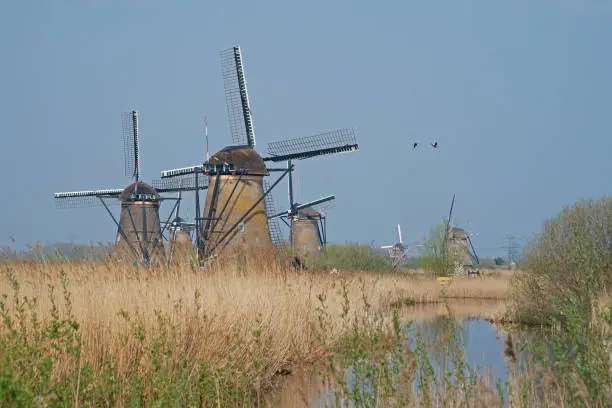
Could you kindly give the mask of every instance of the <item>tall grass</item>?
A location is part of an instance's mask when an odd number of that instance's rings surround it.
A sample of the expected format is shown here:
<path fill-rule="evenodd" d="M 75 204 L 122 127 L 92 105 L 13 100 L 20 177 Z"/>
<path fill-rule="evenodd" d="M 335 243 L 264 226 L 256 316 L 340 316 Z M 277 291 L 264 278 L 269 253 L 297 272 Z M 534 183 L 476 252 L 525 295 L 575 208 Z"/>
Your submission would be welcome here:
<path fill-rule="evenodd" d="M 297 271 L 283 266 L 267 254 L 247 257 L 246 264 L 231 256 L 217 259 L 205 271 L 179 264 L 167 269 L 144 269 L 117 263 L 108 257 L 105 262 L 63 261 L 61 257 L 42 261 L 13 261 L 0 266 L 0 400 L 11 406 L 31 406 L 48 403 L 50 407 L 77 404 L 112 406 L 150 405 L 160 401 L 167 405 L 252 406 L 264 401 L 264 396 L 274 390 L 283 375 L 298 366 L 321 361 L 329 351 L 353 326 L 347 324 L 372 313 L 385 314 L 407 302 L 440 302 L 446 297 L 486 296 L 486 291 L 475 282 L 444 288 L 434 282 L 424 282 L 389 273 L 355 272 L 332 275 L 319 271 Z M 493 282 L 490 293 L 503 298 L 504 284 L 496 286 Z"/>
<path fill-rule="evenodd" d="M 287 374 L 299 368 L 327 363 L 326 376 L 333 379 L 331 387 L 336 397 L 355 406 L 406 406 L 488 406 L 498 400 L 493 387 L 462 366 L 462 350 L 449 334 L 441 338 L 453 363 L 440 378 L 431 374 L 430 340 L 423 338 L 410 349 L 403 324 L 399 325 L 397 308 L 416 303 L 443 302 L 450 298 L 505 298 L 507 278 L 477 280 L 457 279 L 447 287 L 430 280 L 416 280 L 394 273 L 354 272 L 332 275 L 319 271 L 305 271 L 284 267 L 266 254 L 246 257 L 246 264 L 231 256 L 217 259 L 204 270 L 178 265 L 169 268 L 146 270 L 113 262 L 14 261 L 3 265 L 0 277 L 0 403 L 9 406 L 263 406 Z M 513 406 L 529 406 L 540 396 L 517 385 L 502 395 L 513 395 Z M 422 384 L 408 389 L 398 386 L 400 381 Z M 341 376 L 349 370 L 352 377 Z"/>

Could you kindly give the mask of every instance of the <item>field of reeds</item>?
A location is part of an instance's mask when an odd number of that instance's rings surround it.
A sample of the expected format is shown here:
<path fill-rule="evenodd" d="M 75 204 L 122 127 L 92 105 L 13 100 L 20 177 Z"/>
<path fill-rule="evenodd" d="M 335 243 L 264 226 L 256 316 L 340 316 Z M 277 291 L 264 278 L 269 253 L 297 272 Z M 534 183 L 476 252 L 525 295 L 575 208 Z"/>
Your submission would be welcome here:
<path fill-rule="evenodd" d="M 1 400 L 13 400 L 28 405 L 38 400 L 110 405 L 150 404 L 158 399 L 171 403 L 237 405 L 250 406 L 274 390 L 284 375 L 297 367 L 320 361 L 348 330 L 348 323 L 369 314 L 386 313 L 398 307 L 419 302 L 441 302 L 447 298 L 504 299 L 508 279 L 480 280 L 460 280 L 444 286 L 429 279 L 411 279 L 398 274 L 349 271 L 330 274 L 327 269 L 298 271 L 261 258 L 246 266 L 230 259 L 205 271 L 180 266 L 147 270 L 108 261 L 16 261 L 4 263 L 0 280 L 1 348 L 4 376 L 0 384 Z"/>
<path fill-rule="evenodd" d="M 268 254 L 260 257 L 233 257 L 229 254 L 204 270 L 186 265 L 146 269 L 119 263 L 106 256 L 94 261 L 51 258 L 8 260 L 0 264 L 0 406 L 197 406 L 202 407 L 275 406 L 275 395 L 292 372 L 317 369 L 317 377 L 325 383 L 330 406 L 573 406 L 600 407 L 610 400 L 611 333 L 612 311 L 609 301 L 609 224 L 593 221 L 609 215 L 610 202 L 581 204 L 547 223 L 543 233 L 526 252 L 526 270 L 516 272 L 484 271 L 482 279 L 455 278 L 449 283 L 436 282 L 428 271 L 376 269 L 369 260 L 363 271 L 354 266 L 332 270 L 329 265 L 298 271 Z M 441 308 L 453 299 L 506 301 L 508 307 L 494 320 L 500 323 L 548 326 L 543 349 L 529 348 L 529 364 L 519 367 L 513 337 L 505 339 L 509 381 L 494 385 L 467 367 L 455 319 L 444 319 L 444 333 L 431 339 L 418 332 L 410 349 L 407 342 L 410 313 L 399 313 L 420 304 L 439 304 Z M 358 248 L 360 256 L 368 258 L 368 252 Z M 443 363 L 437 362 L 437 355 L 445 355 Z M 335 248 L 337 259 L 346 258 Z"/>

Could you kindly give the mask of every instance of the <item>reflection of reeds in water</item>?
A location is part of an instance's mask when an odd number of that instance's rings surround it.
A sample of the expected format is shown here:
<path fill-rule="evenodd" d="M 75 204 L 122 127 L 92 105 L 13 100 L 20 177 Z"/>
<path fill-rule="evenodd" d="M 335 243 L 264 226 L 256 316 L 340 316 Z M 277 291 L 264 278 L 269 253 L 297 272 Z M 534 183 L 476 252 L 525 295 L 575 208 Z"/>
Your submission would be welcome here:
<path fill-rule="evenodd" d="M 568 406 L 565 390 L 560 390 L 551 373 L 544 371 L 532 360 L 523 358 L 525 364 L 518 365 L 519 358 L 514 336 L 505 335 L 503 353 L 508 359 L 506 367 L 507 380 L 501 383 L 491 370 L 488 374 L 479 367 L 469 367 L 465 355 L 465 346 L 462 334 L 462 320 L 449 311 L 450 315 L 444 315 L 427 322 L 428 326 L 419 325 L 415 333 L 417 344 L 416 355 L 405 342 L 390 347 L 386 353 L 381 354 L 368 347 L 364 347 L 361 343 L 371 341 L 353 336 L 348 343 L 354 348 L 344 349 L 345 354 L 336 354 L 334 361 L 342 367 L 350 367 L 350 374 L 340 381 L 328 381 L 332 376 L 325 372 L 326 385 L 318 390 L 324 395 L 339 395 L 342 405 L 316 405 L 321 406 L 371 406 L 367 402 L 377 406 L 443 406 L 454 407 L 465 406 L 478 407 L 531 406 L 558 407 Z M 377 335 L 383 337 L 389 334 L 382 330 Z M 419 351 L 422 346 L 427 352 Z"/>
<path fill-rule="evenodd" d="M 515 352 L 511 334 L 507 334 L 505 342 L 506 348 L 504 349 L 504 353 L 507 357 L 511 358 L 513 362 L 517 362 L 517 358 Z"/>

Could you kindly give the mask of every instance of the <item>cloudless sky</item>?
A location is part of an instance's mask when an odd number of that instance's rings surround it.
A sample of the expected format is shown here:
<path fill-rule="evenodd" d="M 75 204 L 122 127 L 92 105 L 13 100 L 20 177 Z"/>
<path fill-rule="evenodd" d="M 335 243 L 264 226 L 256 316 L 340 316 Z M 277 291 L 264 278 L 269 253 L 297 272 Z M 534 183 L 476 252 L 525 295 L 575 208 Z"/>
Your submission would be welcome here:
<path fill-rule="evenodd" d="M 527 238 L 539 230 L 542 222 L 576 200 L 611 195 L 612 153 L 612 2 L 580 0 L 448 1 L 317 1 L 301 2 L 275 1 L 5 1 L 0 4 L 0 162 L 5 196 L 0 201 L 0 245 L 9 243 L 11 234 L 18 243 L 70 241 L 113 241 L 116 229 L 102 207 L 58 211 L 52 198 L 55 191 L 124 187 L 120 113 L 135 108 L 140 112 L 142 171 L 145 182 L 159 178 L 159 170 L 201 162 L 203 155 L 203 117 L 208 116 L 211 151 L 230 144 L 218 51 L 238 44 L 242 46 L 258 150 L 264 154 L 267 142 L 353 126 L 357 129 L 360 152 L 296 162 L 297 200 L 301 202 L 336 193 L 336 203 L 328 213 L 328 240 L 392 243 L 396 240 L 396 223 L 401 223 L 405 242 L 419 241 L 447 212 L 453 193 L 457 194 L 454 217 L 458 225 L 478 234 L 473 240 L 480 255 L 501 255 L 506 233 Z M 274 193 L 278 208 L 286 208 L 286 183 Z M 414 151 L 410 145 L 418 139 L 422 145 Z M 441 149 L 427 147 L 435 139 Z"/>

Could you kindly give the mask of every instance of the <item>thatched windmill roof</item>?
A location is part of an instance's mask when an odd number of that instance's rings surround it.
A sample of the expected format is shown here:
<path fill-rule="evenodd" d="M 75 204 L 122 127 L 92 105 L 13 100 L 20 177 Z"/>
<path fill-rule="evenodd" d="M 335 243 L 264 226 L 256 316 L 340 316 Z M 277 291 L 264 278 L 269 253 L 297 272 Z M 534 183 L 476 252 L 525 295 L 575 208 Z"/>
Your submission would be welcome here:
<path fill-rule="evenodd" d="M 267 174 L 265 164 L 261 156 L 251 147 L 247 146 L 229 146 L 224 148 L 213 155 L 211 157 L 207 162 L 211 164 L 221 164 L 220 161 L 231 164 L 238 170 L 246 170 L 253 173 L 262 174 Z"/>
<path fill-rule="evenodd" d="M 311 207 L 308 207 L 298 210 L 298 216 L 299 218 L 318 219 L 321 215 L 320 213 Z"/>
<path fill-rule="evenodd" d="M 469 234 L 463 229 L 461 228 L 456 227 L 452 227 L 449 231 L 449 239 L 454 240 L 467 240 Z"/>
<path fill-rule="evenodd" d="M 120 195 L 119 198 L 121 202 L 131 201 L 131 199 L 136 188 L 137 193 L 141 195 L 151 195 L 154 199 L 154 200 L 158 201 L 160 197 L 156 190 L 151 186 L 143 182 L 139 182 L 133 183 L 126 187 Z"/>

